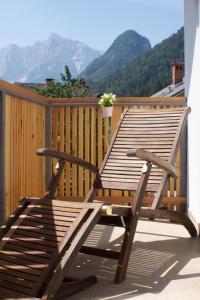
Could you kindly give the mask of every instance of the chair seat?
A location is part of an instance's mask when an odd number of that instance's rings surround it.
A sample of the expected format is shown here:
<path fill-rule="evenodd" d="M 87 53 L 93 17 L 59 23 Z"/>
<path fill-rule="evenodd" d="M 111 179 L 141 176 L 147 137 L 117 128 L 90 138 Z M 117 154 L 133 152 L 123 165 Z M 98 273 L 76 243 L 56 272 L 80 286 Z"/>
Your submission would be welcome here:
<path fill-rule="evenodd" d="M 3 238 L 0 244 L 0 285 L 1 299 L 7 299 L 7 297 L 38 297 L 45 288 L 46 283 L 51 279 L 53 272 L 64 255 L 69 251 L 71 256 L 71 251 L 70 247 L 73 243 L 74 237 L 78 235 L 82 229 L 83 225 L 87 219 L 91 217 L 92 212 L 96 209 L 96 212 L 100 211 L 102 204 L 98 203 L 74 203 L 55 200 L 46 200 L 26 199 L 27 206 L 7 233 Z M 94 218 L 95 214 L 91 220 Z"/>

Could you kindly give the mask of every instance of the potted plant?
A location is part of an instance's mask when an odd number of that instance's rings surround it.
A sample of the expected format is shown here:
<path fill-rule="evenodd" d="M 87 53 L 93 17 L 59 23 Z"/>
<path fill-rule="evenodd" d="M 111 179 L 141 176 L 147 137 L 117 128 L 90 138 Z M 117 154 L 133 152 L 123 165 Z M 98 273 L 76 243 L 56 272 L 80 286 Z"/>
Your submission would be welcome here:
<path fill-rule="evenodd" d="M 113 104 L 116 98 L 116 97 L 117 96 L 112 93 L 104 93 L 101 97 L 99 101 L 99 105 L 102 107 L 103 113 L 103 118 L 107 117 L 111 117 L 112 116 L 113 108 Z"/>

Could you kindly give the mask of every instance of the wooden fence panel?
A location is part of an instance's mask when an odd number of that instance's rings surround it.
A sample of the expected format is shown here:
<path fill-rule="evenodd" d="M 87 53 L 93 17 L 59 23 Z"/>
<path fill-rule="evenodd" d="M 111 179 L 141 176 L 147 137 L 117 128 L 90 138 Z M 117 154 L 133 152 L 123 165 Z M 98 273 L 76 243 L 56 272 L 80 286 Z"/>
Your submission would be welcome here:
<path fill-rule="evenodd" d="M 37 148 L 45 147 L 45 132 L 51 132 L 48 145 L 53 148 L 78 156 L 100 166 L 107 150 L 111 137 L 115 130 L 121 111 L 129 105 L 137 109 L 143 107 L 164 107 L 184 105 L 185 101 L 184 97 L 174 98 L 133 98 L 129 97 L 125 98 L 117 98 L 112 119 L 104 118 L 103 120 L 101 108 L 97 105 L 98 99 L 93 98 L 73 99 L 49 99 L 35 94 L 31 92 L 2 81 L 0 81 L 1 96 L 0 99 L 4 98 L 4 104 L 0 106 L 4 115 L 1 121 L 3 132 L 3 149 L 1 155 L 3 170 L 4 204 L 5 216 L 9 216 L 18 204 L 19 197 L 28 196 L 42 196 L 45 188 L 45 159 L 42 157 L 37 157 L 35 153 Z M 67 162 L 59 184 L 57 195 L 61 198 L 63 197 L 84 199 L 94 178 L 88 171 L 72 165 Z M 172 178 L 167 184 L 162 203 L 166 206 L 177 209 L 186 203 L 186 155 L 186 149 L 185 144 L 179 148 L 176 159 L 176 165 L 181 173 L 181 178 L 175 180 Z M 119 203 L 122 201 L 126 203 L 130 201 L 131 192 L 122 191 L 113 191 L 105 190 L 99 193 L 98 197 L 102 200 L 108 197 L 111 202 Z M 51 112 L 51 125 L 45 123 L 45 104 Z M 144 199 L 145 205 L 150 205 L 153 199 L 153 195 L 149 192 Z M 56 160 L 53 160 L 52 168 L 56 164 Z M 51 126 L 50 131 L 46 127 Z"/>
<path fill-rule="evenodd" d="M 36 152 L 37 148 L 45 147 L 45 107 L 29 101 L 24 100 L 21 98 L 6 94 L 5 97 L 5 155 L 4 159 L 5 161 L 5 169 L 4 173 L 5 179 L 5 206 L 5 216 L 8 217 L 18 205 L 19 198 L 25 196 L 34 196 L 38 197 L 43 195 L 44 191 L 44 159 L 36 156 Z"/>

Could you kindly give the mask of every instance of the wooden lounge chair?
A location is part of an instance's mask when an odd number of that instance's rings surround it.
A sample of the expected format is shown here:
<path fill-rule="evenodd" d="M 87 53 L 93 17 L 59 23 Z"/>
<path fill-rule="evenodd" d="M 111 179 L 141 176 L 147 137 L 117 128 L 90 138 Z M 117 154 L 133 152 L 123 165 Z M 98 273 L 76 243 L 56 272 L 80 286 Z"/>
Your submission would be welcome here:
<path fill-rule="evenodd" d="M 0 299 L 40 299 L 44 300 L 49 299 L 54 299 L 58 300 L 70 294 L 96 283 L 96 278 L 92 276 L 79 280 L 73 280 L 71 279 L 66 282 L 65 275 L 73 259 L 79 251 L 87 236 L 99 219 L 102 203 L 66 203 L 63 201 L 28 198 L 23 200 L 21 204 L 2 229 L 2 235 L 0 245 Z"/>
<path fill-rule="evenodd" d="M 176 222 L 182 224 L 188 231 L 192 237 L 198 235 L 195 227 L 189 218 L 184 213 L 159 209 L 162 194 L 167 180 L 169 176 L 179 177 L 179 175 L 174 165 L 174 161 L 181 136 L 186 124 L 190 108 L 186 107 L 178 107 L 180 108 L 160 109 L 151 109 L 135 110 L 131 108 L 124 111 L 120 119 L 116 130 L 102 164 L 101 170 L 96 174 L 96 178 L 84 202 L 94 202 L 97 189 L 114 189 L 136 191 L 135 195 L 130 206 L 111 205 L 112 215 L 108 216 L 102 215 L 99 223 L 108 225 L 121 226 L 125 228 L 124 238 L 120 252 L 110 251 L 83 246 L 80 252 L 104 257 L 118 259 L 118 265 L 114 281 L 118 284 L 124 280 L 133 239 L 135 232 L 139 214 L 143 217 L 151 219 L 163 219 Z M 54 197 L 58 181 L 66 160 L 77 163 L 77 158 L 55 151 L 42 149 L 38 151 L 38 155 L 49 155 L 60 159 L 60 166 L 55 173 L 57 177 L 52 178 L 46 197 L 50 199 Z M 143 197 L 145 191 L 156 192 L 154 201 L 151 208 L 141 208 Z"/>
<path fill-rule="evenodd" d="M 52 199 L 65 161 L 68 160 L 89 169 L 97 174 L 97 179 L 99 176 L 98 169 L 89 163 L 66 154 L 45 149 L 38 150 L 38 154 L 56 156 L 59 160 L 55 172 L 50 182 L 49 188 L 42 199 L 32 198 L 26 198 L 22 199 L 21 204 L 1 229 L 0 254 L 0 300 L 17 299 L 47 300 L 51 299 L 58 300 L 66 299 L 67 296 L 91 285 L 97 282 L 96 276 L 90 276 L 80 280 L 68 278 L 66 278 L 66 274 L 78 252 L 83 250 L 83 245 L 87 237 L 92 230 L 94 225 L 98 223 L 103 215 L 107 215 L 109 210 L 109 206 L 105 206 L 100 202 L 71 202 Z M 138 208 L 141 204 L 151 167 L 150 163 L 148 168 L 143 172 L 139 183 L 137 204 L 132 209 L 131 216 L 135 214 Z M 131 217 L 132 227 L 136 228 L 137 218 Z"/>
<path fill-rule="evenodd" d="M 147 217 L 154 218 L 160 213 L 159 217 L 172 217 L 172 220 L 180 220 L 192 236 L 197 235 L 194 226 L 186 216 L 177 212 L 170 213 L 152 209 L 149 214 L 149 210 L 141 210 L 142 202 L 145 191 L 157 191 L 156 201 L 158 205 L 168 175 L 178 176 L 176 170 L 172 164 L 176 151 L 178 142 L 189 112 L 189 108 L 175 108 L 167 110 L 140 110 L 129 109 L 123 113 L 104 160 L 101 170 L 85 161 L 61 152 L 48 149 L 41 149 L 37 150 L 37 155 L 49 156 L 58 158 L 58 163 L 46 193 L 42 199 L 27 198 L 22 201 L 21 205 L 2 229 L 2 240 L 0 244 L 0 292 L 3 299 L 26 297 L 32 299 L 62 299 L 72 292 L 96 282 L 95 276 L 73 282 L 65 282 L 65 276 L 72 261 L 78 252 L 90 254 L 117 259 L 118 263 L 115 279 L 116 284 L 122 282 L 125 278 L 128 261 L 140 212 Z M 90 170 L 96 174 L 96 178 L 84 202 L 75 202 L 54 200 L 58 182 L 65 165 L 65 161 L 69 161 Z M 122 245 L 120 252 L 83 246 L 84 242 L 96 223 L 110 225 L 123 226 L 125 230 Z M 105 188 L 136 191 L 130 206 L 110 205 L 105 206 L 95 200 L 97 190 Z"/>

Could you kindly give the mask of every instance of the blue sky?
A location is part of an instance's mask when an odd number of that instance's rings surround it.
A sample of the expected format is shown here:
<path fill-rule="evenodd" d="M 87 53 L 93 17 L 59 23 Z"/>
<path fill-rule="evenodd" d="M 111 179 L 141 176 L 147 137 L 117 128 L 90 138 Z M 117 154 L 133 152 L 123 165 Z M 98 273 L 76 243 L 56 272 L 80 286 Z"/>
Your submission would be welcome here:
<path fill-rule="evenodd" d="M 174 32 L 176 32 L 183 24 L 183 0 L 0 0 L 0 48 L 9 44 L 15 43 L 21 46 L 29 45 L 38 40 L 45 40 L 53 32 L 67 38 L 82 41 L 92 47 L 99 50 L 106 50 L 117 36 L 126 30 L 133 29 L 150 39 L 152 46 L 160 42 Z"/>

